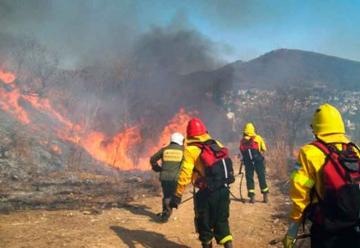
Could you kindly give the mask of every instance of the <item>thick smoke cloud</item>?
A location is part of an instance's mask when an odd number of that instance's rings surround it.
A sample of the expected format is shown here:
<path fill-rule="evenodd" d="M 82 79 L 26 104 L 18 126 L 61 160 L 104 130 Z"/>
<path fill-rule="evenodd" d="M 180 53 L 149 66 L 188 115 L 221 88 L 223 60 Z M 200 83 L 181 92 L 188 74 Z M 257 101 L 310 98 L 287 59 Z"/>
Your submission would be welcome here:
<path fill-rule="evenodd" d="M 0 0 L 0 20 L 3 32 L 9 33 L 15 35 L 29 37 L 36 40 L 47 48 L 56 52 L 60 58 L 62 66 L 70 68 L 74 66 L 82 66 L 94 62 L 103 63 L 110 60 L 111 61 L 123 56 L 128 52 L 129 48 L 138 32 L 139 28 L 136 12 L 136 6 L 130 1 L 121 1 L 121 5 L 114 1 L 87 1 L 83 0 L 77 1 L 37 0 L 32 1 L 8 0 Z"/>
<path fill-rule="evenodd" d="M 154 27 L 149 30 L 148 23 L 144 24 L 142 19 L 144 14 L 139 12 L 139 1 L 89 1 L 85 0 L 71 1 L 41 0 L 26 1 L 20 0 L 0 0 L 0 14 L 1 32 L 20 37 L 24 36 L 36 40 L 48 49 L 57 53 L 60 60 L 60 65 L 66 68 L 83 67 L 94 63 L 103 64 L 118 62 L 130 61 L 141 67 L 152 64 L 157 71 L 156 66 L 162 67 L 167 71 L 179 73 L 186 73 L 197 70 L 212 69 L 217 64 L 214 60 L 216 47 L 207 39 L 190 27 L 184 14 L 175 15 L 167 27 Z"/>
<path fill-rule="evenodd" d="M 211 70 L 219 65 L 217 45 L 197 31 L 189 23 L 185 12 L 178 11 L 164 26 L 144 27 L 142 18 L 139 14 L 138 1 L 67 1 L 45 0 L 24 1 L 16 0 L 0 0 L 0 21 L 2 28 L 0 32 L 0 53 L 3 60 L 10 61 L 15 66 L 9 67 L 18 73 L 18 85 L 25 91 L 48 97 L 56 92 L 61 92 L 62 98 L 51 98 L 58 107 L 65 103 L 75 122 L 83 122 L 87 128 L 103 131 L 111 135 L 134 123 L 145 122 L 149 131 L 143 131 L 153 136 L 153 131 L 160 132 L 163 126 L 183 107 L 194 106 L 197 99 L 201 98 L 205 91 L 191 82 L 184 82 L 182 75 L 201 70 Z M 36 82 L 31 78 L 40 78 Z"/>
<path fill-rule="evenodd" d="M 214 57 L 214 48 L 211 42 L 193 30 L 179 30 L 173 31 L 168 28 L 154 28 L 152 31 L 142 36 L 136 44 L 133 55 L 136 64 L 147 70 L 170 73 L 185 74 L 196 71 L 201 70 L 214 68 L 216 64 L 216 61 Z"/>

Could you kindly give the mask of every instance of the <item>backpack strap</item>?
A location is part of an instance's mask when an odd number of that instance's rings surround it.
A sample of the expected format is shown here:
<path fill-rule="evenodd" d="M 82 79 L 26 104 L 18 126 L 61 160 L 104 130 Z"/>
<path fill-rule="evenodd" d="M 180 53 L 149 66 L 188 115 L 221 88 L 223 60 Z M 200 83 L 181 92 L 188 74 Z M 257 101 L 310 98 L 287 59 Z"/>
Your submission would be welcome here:
<path fill-rule="evenodd" d="M 210 140 L 207 140 L 203 142 L 194 142 L 187 144 L 190 146 L 195 146 L 201 149 L 201 152 L 203 152 L 203 151 L 206 145 L 207 146 L 212 147 L 212 149 L 213 149 L 213 145 L 217 145 L 217 144 L 216 140 L 212 139 L 208 139 Z M 215 152 L 215 150 L 213 150 L 213 151 Z"/>
<path fill-rule="evenodd" d="M 334 163 L 334 167 L 339 176 L 340 176 L 345 180 L 349 182 L 352 182 L 353 180 L 350 175 L 350 174 L 346 169 L 345 171 L 345 175 L 340 171 L 339 166 L 339 162 L 335 160 L 332 154 L 335 153 L 339 156 L 340 156 L 340 151 L 334 146 L 337 144 L 341 144 L 343 150 L 341 151 L 346 151 L 349 147 L 353 146 L 357 149 L 359 148 L 353 143 L 328 143 L 328 144 L 323 141 L 319 139 L 318 139 L 311 144 L 315 146 L 319 149 L 325 154 L 326 158 L 324 164 L 325 167 L 329 159 Z M 318 197 L 318 193 L 316 191 L 316 193 Z"/>
<path fill-rule="evenodd" d="M 316 197 L 318 201 L 318 204 L 323 205 L 324 205 L 324 201 L 321 198 L 315 187 L 315 185 L 314 184 L 309 193 L 309 198 L 310 198 L 308 206 L 305 209 L 303 213 L 302 226 L 303 230 L 305 230 L 306 220 L 309 219 L 312 221 L 314 221 L 315 216 L 314 212 L 316 207 L 316 204 L 314 204 L 314 198 Z M 324 165 L 326 165 L 327 164 L 330 157 L 331 151 L 330 151 L 325 143 L 318 139 L 310 144 L 314 146 L 324 153 L 325 157 Z"/>
<path fill-rule="evenodd" d="M 332 160 L 333 163 L 337 164 L 337 163 L 333 157 L 331 155 L 334 153 L 339 153 L 336 147 L 332 146 L 338 144 L 347 145 L 343 143 L 326 143 L 323 141 L 319 139 L 317 139 L 317 140 L 311 143 L 313 145 L 323 152 L 326 157 L 325 160 L 324 165 L 325 167 L 329 159 Z M 335 166 L 336 170 L 341 176 L 341 172 L 339 171 L 337 166 Z"/>
<path fill-rule="evenodd" d="M 318 139 L 310 144 L 312 144 L 312 145 L 316 147 L 324 153 L 327 158 L 328 156 L 333 152 L 329 145 L 322 141 L 323 140 Z"/>
<path fill-rule="evenodd" d="M 203 144 L 205 143 L 199 142 L 191 142 L 193 143 L 189 143 L 188 146 L 195 146 L 201 149 L 201 153 L 203 150 L 205 145 Z"/>
<path fill-rule="evenodd" d="M 347 144 L 353 147 L 360 153 L 360 149 L 355 143 L 351 142 Z"/>
<path fill-rule="evenodd" d="M 189 143 L 188 146 L 196 146 L 200 148 L 202 148 L 206 145 L 210 145 L 211 143 L 215 143 L 215 140 L 211 139 L 210 139 L 208 140 L 207 140 L 203 142 L 197 141 Z"/>

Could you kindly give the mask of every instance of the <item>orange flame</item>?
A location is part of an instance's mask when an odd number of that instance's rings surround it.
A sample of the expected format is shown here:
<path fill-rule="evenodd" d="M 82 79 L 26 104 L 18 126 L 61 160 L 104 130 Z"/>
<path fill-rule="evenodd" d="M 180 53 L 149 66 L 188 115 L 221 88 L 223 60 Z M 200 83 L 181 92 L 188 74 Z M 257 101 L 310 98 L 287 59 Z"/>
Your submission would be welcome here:
<path fill-rule="evenodd" d="M 85 150 L 96 159 L 117 168 L 128 170 L 137 168 L 128 152 L 132 150 L 135 146 L 141 142 L 141 138 L 139 130 L 137 127 L 133 127 L 127 129 L 122 132 L 115 135 L 110 141 L 106 141 L 106 137 L 102 133 L 94 132 L 89 135 L 82 140 L 81 143 Z"/>
<path fill-rule="evenodd" d="M 14 89 L 10 91 L 6 91 L 5 89 L 1 88 L 0 89 L 0 108 L 3 110 L 11 113 L 23 123 L 26 124 L 30 123 L 30 121 L 26 112 L 19 104 L 19 100 L 21 96 L 20 92 L 18 89 Z M 9 72 L 6 72 L 0 69 L 0 80 L 4 82 L 6 84 L 10 84 L 15 81 L 16 77 L 15 75 Z"/>
<path fill-rule="evenodd" d="M 14 74 L 0 70 L 0 80 L 1 80 L 6 84 L 10 84 L 14 82 L 16 78 L 16 76 Z"/>
<path fill-rule="evenodd" d="M 35 108 L 42 111 L 43 112 L 48 113 L 49 116 L 56 119 L 68 128 L 75 128 L 76 130 L 80 130 L 80 126 L 79 125 L 75 125 L 68 119 L 55 110 L 53 108 L 50 103 L 48 99 L 40 99 L 38 96 L 34 95 L 23 95 L 22 98 L 28 102 Z"/>
<path fill-rule="evenodd" d="M 170 138 L 171 134 L 175 132 L 179 132 L 183 134 L 185 133 L 187 124 L 188 122 L 191 118 L 190 114 L 187 113 L 184 108 L 180 108 L 179 112 L 173 117 L 165 127 L 162 132 L 160 136 L 159 141 L 155 147 L 154 145 L 154 148 L 150 150 L 150 153 L 154 153 L 162 147 L 170 142 Z"/>
<path fill-rule="evenodd" d="M 159 137 L 159 141 L 141 156 L 137 156 L 134 154 L 136 146 L 142 145 L 144 143 L 140 133 L 140 128 L 135 126 L 136 127 L 129 128 L 115 135 L 110 141 L 106 142 L 105 136 L 101 133 L 93 133 L 82 140 L 81 144 L 88 153 L 98 160 L 106 163 L 114 167 L 126 170 L 136 169 L 141 170 L 150 170 L 149 162 L 149 158 L 162 147 L 170 142 L 169 138 L 173 132 L 185 132 L 186 126 L 191 117 L 182 107 L 179 112 L 171 119 Z"/>
<path fill-rule="evenodd" d="M 186 126 L 190 116 L 183 108 L 171 119 L 159 137 L 158 142 L 144 142 L 142 135 L 141 137 L 140 127 L 136 126 L 121 131 L 111 138 L 106 137 L 102 132 L 91 132 L 88 134 L 83 134 L 81 126 L 73 122 L 54 109 L 48 98 L 40 98 L 35 95 L 26 95 L 21 93 L 15 82 L 16 77 L 14 74 L 0 70 L 0 79 L 7 84 L 12 84 L 12 88 L 8 91 L 0 87 L 0 108 L 14 116 L 24 124 L 30 124 L 31 122 L 28 116 L 28 112 L 18 103 L 22 100 L 30 104 L 33 108 L 46 114 L 51 118 L 57 120 L 63 127 L 54 130 L 58 137 L 63 140 L 69 141 L 81 146 L 95 159 L 102 162 L 119 169 L 126 170 L 138 169 L 139 170 L 149 170 L 149 157 L 163 146 L 169 143 L 169 138 L 173 132 L 185 132 Z M 145 144 L 149 144 L 148 151 L 139 156 L 137 153 L 137 147 Z M 62 152 L 60 147 L 54 145 L 49 148 L 54 152 L 59 154 Z"/>

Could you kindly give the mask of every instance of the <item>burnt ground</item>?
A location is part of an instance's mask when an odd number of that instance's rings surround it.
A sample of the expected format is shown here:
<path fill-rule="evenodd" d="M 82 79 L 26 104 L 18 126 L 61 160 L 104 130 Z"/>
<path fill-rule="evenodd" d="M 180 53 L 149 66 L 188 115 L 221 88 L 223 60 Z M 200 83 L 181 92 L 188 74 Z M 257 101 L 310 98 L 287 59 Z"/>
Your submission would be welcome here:
<path fill-rule="evenodd" d="M 163 248 L 180 247 L 200 247 L 193 223 L 193 209 L 191 200 L 183 203 L 178 210 L 175 210 L 169 222 L 164 224 L 159 223 L 156 215 L 161 209 L 161 199 L 160 195 L 152 196 L 145 193 L 136 195 L 128 203 L 103 209 L 97 207 L 67 210 L 27 210 L 4 213 L 0 214 L 0 247 L 18 248 L 23 247 L 80 247 L 84 248 L 91 247 L 128 247 L 132 248 L 145 247 Z M 261 196 L 258 191 L 257 198 L 258 202 L 254 204 L 244 203 L 233 199 L 231 203 L 230 223 L 234 241 L 234 247 L 281 247 L 280 243 L 273 245 L 268 244 L 273 240 L 279 240 L 283 235 L 286 229 L 286 218 L 289 202 L 278 186 L 284 185 L 276 180 L 270 178 L 271 190 L 270 204 L 261 203 Z M 231 190 L 235 196 L 239 196 L 239 176 Z M 139 182 L 132 181 L 133 188 L 140 188 Z M 299 242 L 298 247 L 307 248 L 308 244 Z M 245 183 L 244 179 L 243 186 L 243 195 L 245 195 Z M 192 195 L 189 191 L 184 199 Z"/>
<path fill-rule="evenodd" d="M 5 178 L 1 178 L 0 185 L 0 213 L 8 213 L 16 210 L 39 209 L 53 210 L 60 209 L 103 209 L 121 207 L 128 202 L 133 200 L 139 198 L 139 195 L 154 195 L 158 190 L 158 183 L 150 176 L 144 173 L 141 176 L 130 173 L 125 173 L 114 176 L 99 175 L 91 173 L 81 172 L 53 172 L 45 175 L 23 179 L 15 177 Z"/>

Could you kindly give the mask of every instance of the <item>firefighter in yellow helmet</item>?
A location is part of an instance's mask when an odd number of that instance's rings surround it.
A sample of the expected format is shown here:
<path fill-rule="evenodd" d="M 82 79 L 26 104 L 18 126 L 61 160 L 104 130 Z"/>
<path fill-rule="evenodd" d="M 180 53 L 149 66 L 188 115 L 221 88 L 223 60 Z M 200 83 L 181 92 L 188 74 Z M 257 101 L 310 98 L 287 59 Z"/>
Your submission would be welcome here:
<path fill-rule="evenodd" d="M 340 113 L 335 107 L 329 104 L 323 104 L 314 113 L 311 125 L 312 130 L 316 140 L 304 146 L 300 149 L 297 162 L 291 175 L 290 197 L 293 203 L 290 215 L 290 220 L 288 230 L 283 240 L 283 244 L 285 248 L 291 248 L 295 246 L 298 229 L 303 220 L 310 217 L 312 221 L 311 234 L 311 248 L 351 248 L 360 247 L 360 232 L 357 232 L 355 228 L 350 228 L 340 232 L 329 231 L 325 226 L 324 217 L 324 209 L 328 208 L 332 208 L 324 198 L 327 194 L 325 190 L 324 177 L 325 163 L 329 167 L 328 163 L 332 163 L 329 155 L 318 144 L 323 144 L 323 147 L 333 147 L 334 150 L 341 152 L 350 141 L 345 135 L 345 127 Z M 357 158 L 359 153 L 354 153 Z M 314 206 L 325 206 L 319 208 Z"/>
<path fill-rule="evenodd" d="M 261 191 L 263 195 L 263 200 L 266 204 L 268 201 L 268 197 L 269 189 L 266 182 L 266 178 L 264 158 L 263 154 L 266 150 L 266 146 L 264 140 L 260 135 L 256 134 L 254 125 L 251 123 L 247 123 L 244 127 L 243 136 L 240 142 L 240 147 L 239 147 L 242 157 L 243 162 L 245 166 L 246 183 L 248 191 L 248 196 L 250 199 L 250 203 L 255 203 L 255 192 L 254 175 L 254 171 L 257 174 L 259 181 Z"/>

